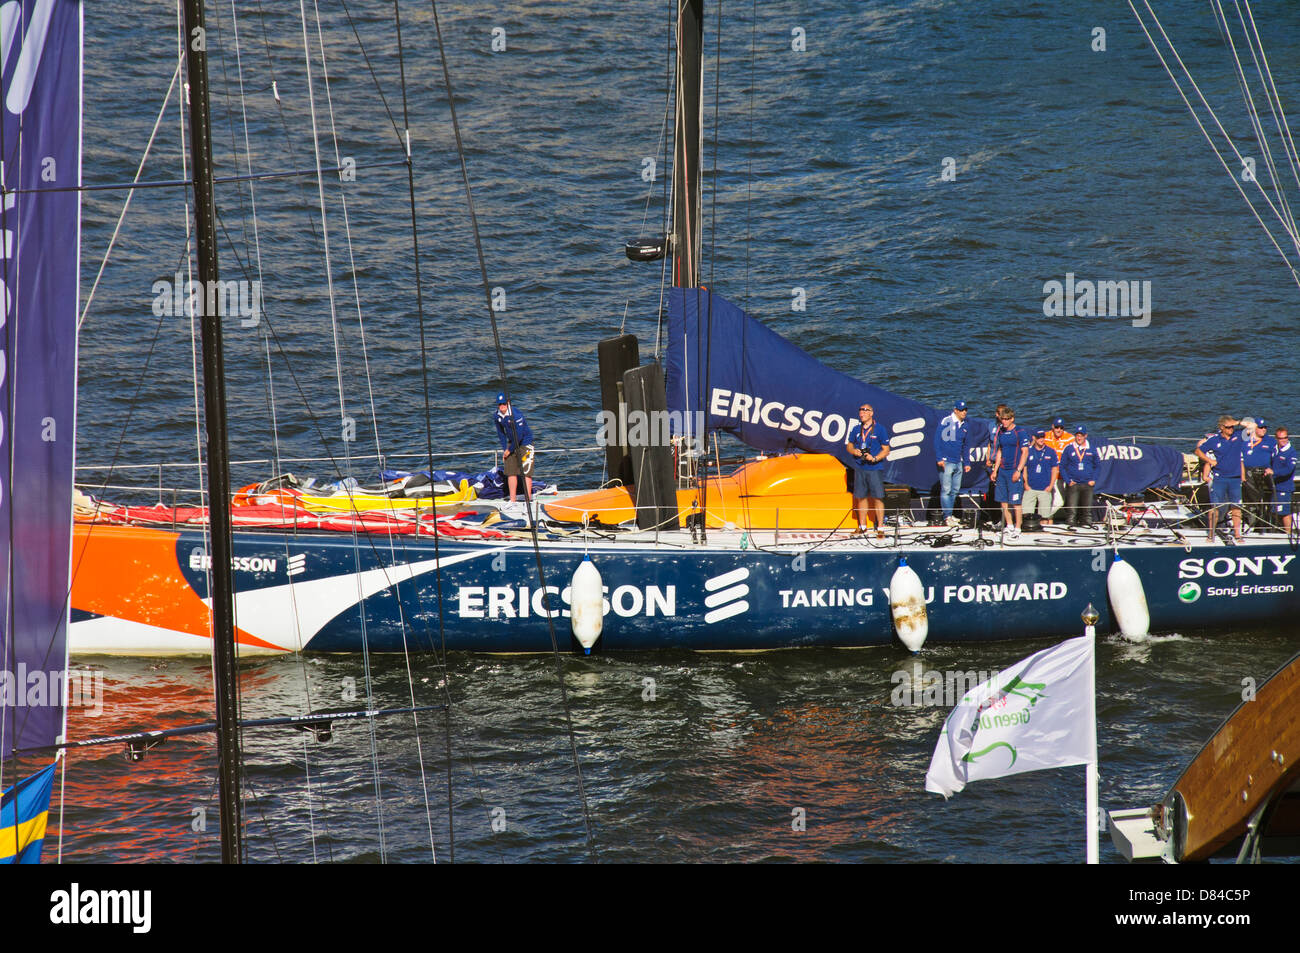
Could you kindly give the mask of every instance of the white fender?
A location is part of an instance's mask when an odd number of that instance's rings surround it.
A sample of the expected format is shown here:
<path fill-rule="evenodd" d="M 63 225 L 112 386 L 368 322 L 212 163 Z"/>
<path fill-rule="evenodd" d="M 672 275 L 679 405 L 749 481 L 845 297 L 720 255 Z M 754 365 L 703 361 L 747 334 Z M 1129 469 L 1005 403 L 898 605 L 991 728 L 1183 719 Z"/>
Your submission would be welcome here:
<path fill-rule="evenodd" d="M 1149 633 L 1150 619 L 1147 601 L 1141 579 L 1135 568 L 1116 554 L 1108 572 L 1107 585 L 1110 603 L 1121 632 L 1126 638 L 1137 639 L 1145 636 Z"/>
<path fill-rule="evenodd" d="M 570 607 L 572 632 L 585 651 L 589 653 L 601 634 L 603 626 L 603 585 L 601 576 L 588 555 L 584 555 L 583 560 L 574 572 L 570 584 Z"/>
<path fill-rule="evenodd" d="M 920 651 L 928 635 L 928 621 L 924 588 L 916 572 L 908 566 L 905 557 L 900 562 L 891 579 L 889 591 L 890 595 L 890 604 L 894 625 L 900 640 L 911 652 Z"/>

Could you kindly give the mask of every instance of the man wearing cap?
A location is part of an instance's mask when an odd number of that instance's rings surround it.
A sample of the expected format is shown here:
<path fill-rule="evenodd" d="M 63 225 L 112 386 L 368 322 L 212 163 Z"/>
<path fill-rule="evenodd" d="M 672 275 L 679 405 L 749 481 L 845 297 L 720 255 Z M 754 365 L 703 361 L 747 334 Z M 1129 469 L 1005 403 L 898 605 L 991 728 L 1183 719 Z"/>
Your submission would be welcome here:
<path fill-rule="evenodd" d="M 1064 418 L 1057 416 L 1052 422 L 1051 428 L 1045 433 L 1045 442 L 1057 453 L 1058 457 L 1073 440 L 1071 434 L 1067 431 Z"/>
<path fill-rule="evenodd" d="M 1273 496 L 1273 481 L 1267 472 L 1271 463 L 1273 441 L 1267 436 L 1264 419 L 1257 421 L 1250 417 L 1246 417 L 1241 420 L 1245 477 L 1242 487 L 1242 501 L 1246 522 L 1252 527 L 1258 528 L 1268 523 L 1267 514 L 1271 508 Z"/>
<path fill-rule="evenodd" d="M 853 509 L 859 523 L 855 535 L 864 535 L 868 531 L 867 518 L 869 508 L 877 530 L 876 537 L 883 540 L 884 504 L 883 463 L 890 451 L 888 430 L 874 419 L 873 406 L 865 403 L 859 407 L 859 424 L 854 426 L 850 432 L 845 447 L 848 454 L 859 459 L 854 471 Z"/>
<path fill-rule="evenodd" d="M 1208 540 L 1213 541 L 1220 508 L 1229 509 L 1235 541 L 1241 541 L 1241 490 L 1245 474 L 1243 441 L 1235 433 L 1236 419 L 1226 414 L 1219 418 L 1220 433 L 1204 438 L 1198 445 L 1195 452 L 1197 457 L 1211 466 L 1210 500 L 1212 507 L 1208 515 Z"/>
<path fill-rule="evenodd" d="M 1059 473 L 1059 459 L 1055 450 L 1045 442 L 1046 430 L 1040 429 L 1035 432 L 1027 455 L 1024 470 L 1025 488 L 1023 510 L 1025 515 L 1038 514 L 1044 525 L 1051 525 L 1052 505 L 1052 488 Z"/>
<path fill-rule="evenodd" d="M 1283 529 L 1289 535 L 1292 527 L 1293 501 L 1297 455 L 1295 446 L 1290 443 L 1288 430 L 1284 427 L 1278 427 L 1268 475 L 1273 482 L 1274 498 L 1273 511 L 1281 517 Z"/>
<path fill-rule="evenodd" d="M 955 400 L 953 406 L 953 412 L 941 420 L 935 434 L 934 447 L 940 475 L 940 502 L 947 526 L 955 526 L 960 524 L 953 514 L 954 506 L 962 485 L 963 474 L 970 471 L 968 438 L 969 433 L 966 421 L 968 410 L 965 400 Z"/>
<path fill-rule="evenodd" d="M 1045 437 L 1046 444 L 1056 451 L 1058 461 L 1066 448 L 1074 441 L 1067 428 L 1063 417 L 1058 416 L 1053 419 L 1052 424 Z M 1058 476 L 1055 484 L 1063 502 L 1065 487 L 1063 476 L 1058 470 Z"/>
<path fill-rule="evenodd" d="M 1097 451 L 1091 447 L 1087 439 L 1087 427 L 1079 424 L 1075 429 L 1074 441 L 1061 453 L 1060 470 L 1065 484 L 1064 507 L 1068 524 L 1072 527 L 1091 525 L 1093 492 L 1100 463 Z"/>
<path fill-rule="evenodd" d="M 1000 423 L 994 435 L 994 457 L 991 464 L 992 478 L 995 483 L 995 500 L 1002 505 L 1003 526 L 1007 528 L 1008 535 L 1014 538 L 1020 534 L 1022 518 L 1023 471 L 1030 441 L 1026 429 L 1016 425 L 1014 412 L 1010 407 L 1000 406 Z"/>
<path fill-rule="evenodd" d="M 501 448 L 505 453 L 503 464 L 506 477 L 510 503 L 516 502 L 518 480 L 521 475 L 526 480 L 525 499 L 532 500 L 533 434 L 522 413 L 512 409 L 505 393 L 498 393 L 497 398 L 497 409 L 494 419 Z"/>

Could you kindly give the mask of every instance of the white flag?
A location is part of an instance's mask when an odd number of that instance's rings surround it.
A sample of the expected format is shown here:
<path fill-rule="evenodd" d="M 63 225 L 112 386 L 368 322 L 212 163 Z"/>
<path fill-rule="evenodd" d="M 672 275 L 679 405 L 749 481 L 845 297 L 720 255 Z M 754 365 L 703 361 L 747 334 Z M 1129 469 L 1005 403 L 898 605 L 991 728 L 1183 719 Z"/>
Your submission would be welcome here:
<path fill-rule="evenodd" d="M 1096 733 L 1093 637 L 1084 635 L 1030 656 L 970 690 L 946 720 L 926 776 L 926 790 L 949 797 L 970 782 L 1036 770 L 1096 762 Z"/>

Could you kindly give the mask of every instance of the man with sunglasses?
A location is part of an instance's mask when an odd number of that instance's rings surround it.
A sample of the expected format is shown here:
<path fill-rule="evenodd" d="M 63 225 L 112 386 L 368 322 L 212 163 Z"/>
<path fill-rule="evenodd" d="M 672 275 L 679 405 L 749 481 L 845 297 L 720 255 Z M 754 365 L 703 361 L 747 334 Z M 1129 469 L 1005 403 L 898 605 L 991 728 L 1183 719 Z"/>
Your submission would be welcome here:
<path fill-rule="evenodd" d="M 1241 490 L 1245 474 L 1243 441 L 1235 432 L 1236 420 L 1227 414 L 1219 418 L 1220 432 L 1204 439 L 1198 444 L 1195 453 L 1198 458 L 1211 467 L 1210 503 L 1212 507 L 1208 516 L 1208 540 L 1213 542 L 1220 508 L 1229 509 L 1235 541 L 1241 541 Z"/>
<path fill-rule="evenodd" d="M 854 535 L 862 535 L 868 531 L 867 518 L 869 509 L 877 530 L 876 537 L 883 540 L 884 502 L 883 463 L 890 453 L 888 430 L 875 420 L 872 405 L 864 403 L 859 407 L 859 424 L 852 427 L 845 445 L 847 453 L 859 461 L 854 469 L 853 510 L 859 524 Z"/>

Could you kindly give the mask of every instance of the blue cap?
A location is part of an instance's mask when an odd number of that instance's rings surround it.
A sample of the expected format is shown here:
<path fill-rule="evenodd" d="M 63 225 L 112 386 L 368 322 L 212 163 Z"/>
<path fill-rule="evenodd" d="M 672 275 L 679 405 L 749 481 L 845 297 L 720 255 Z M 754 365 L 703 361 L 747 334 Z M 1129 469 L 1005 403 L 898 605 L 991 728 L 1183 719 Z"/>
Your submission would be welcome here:
<path fill-rule="evenodd" d="M 1266 421 L 1262 418 L 1257 418 L 1257 429 L 1267 429 Z"/>
<path fill-rule="evenodd" d="M 954 409 L 959 411 L 963 411 L 967 410 L 967 405 L 966 401 L 962 400 L 956 400 L 953 405 Z"/>
<path fill-rule="evenodd" d="M 497 394 L 496 402 L 498 405 L 508 403 L 507 396 L 503 391 Z"/>
<path fill-rule="evenodd" d="M 1052 422 L 1052 427 L 1058 427 L 1065 428 L 1065 421 L 1063 417 L 1056 417 Z"/>
<path fill-rule="evenodd" d="M 1042 438 L 1046 436 L 1046 431 L 1042 429 L 1038 429 L 1040 430 L 1036 430 L 1034 434 L 1035 438 Z"/>
<path fill-rule="evenodd" d="M 1088 431 L 1086 425 L 1081 424 L 1077 427 L 1076 427 L 1074 432 L 1077 434 L 1087 435 Z"/>

